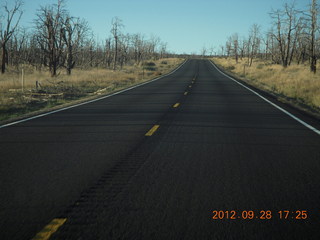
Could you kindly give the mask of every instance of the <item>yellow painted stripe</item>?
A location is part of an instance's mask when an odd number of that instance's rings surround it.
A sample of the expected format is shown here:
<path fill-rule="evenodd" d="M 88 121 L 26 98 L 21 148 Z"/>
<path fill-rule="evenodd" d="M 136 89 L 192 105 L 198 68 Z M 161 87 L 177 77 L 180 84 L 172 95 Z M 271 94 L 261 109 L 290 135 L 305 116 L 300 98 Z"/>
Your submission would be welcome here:
<path fill-rule="evenodd" d="M 48 240 L 51 236 L 54 233 L 65 223 L 67 219 L 65 218 L 58 218 L 54 219 L 39 232 L 32 240 Z"/>
<path fill-rule="evenodd" d="M 147 136 L 152 136 L 157 130 L 160 126 L 161 125 L 155 125 L 144 135 Z"/>
<path fill-rule="evenodd" d="M 195 81 L 192 81 L 192 85 L 194 82 Z"/>
<path fill-rule="evenodd" d="M 180 104 L 181 103 L 177 103 L 172 106 L 175 108 L 177 108 Z"/>
<path fill-rule="evenodd" d="M 188 93 L 189 92 L 184 92 L 184 95 L 187 95 Z"/>
<path fill-rule="evenodd" d="M 189 89 L 190 88 L 193 86 L 189 85 Z"/>

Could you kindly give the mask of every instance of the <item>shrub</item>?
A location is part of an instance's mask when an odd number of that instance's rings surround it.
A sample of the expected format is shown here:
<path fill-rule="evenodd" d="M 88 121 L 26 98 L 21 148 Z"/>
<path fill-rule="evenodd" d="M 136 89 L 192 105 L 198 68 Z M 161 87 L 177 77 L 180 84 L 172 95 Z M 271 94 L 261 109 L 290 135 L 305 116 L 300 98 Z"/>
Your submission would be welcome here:
<path fill-rule="evenodd" d="M 155 68 L 156 64 L 153 62 L 145 62 L 142 64 L 144 69 L 148 71 L 155 71 L 156 70 L 156 66 Z"/>
<path fill-rule="evenodd" d="M 142 65 L 144 66 L 153 67 L 151 66 L 155 66 L 157 65 L 153 62 L 146 62 Z"/>
<path fill-rule="evenodd" d="M 234 70 L 235 68 L 235 66 L 227 66 L 226 69 L 230 71 Z"/>
<path fill-rule="evenodd" d="M 153 67 L 148 67 L 150 66 L 146 67 L 143 69 L 150 71 L 156 71 L 157 68 Z"/>
<path fill-rule="evenodd" d="M 259 69 L 261 69 L 265 66 L 262 64 L 258 64 L 256 68 Z"/>

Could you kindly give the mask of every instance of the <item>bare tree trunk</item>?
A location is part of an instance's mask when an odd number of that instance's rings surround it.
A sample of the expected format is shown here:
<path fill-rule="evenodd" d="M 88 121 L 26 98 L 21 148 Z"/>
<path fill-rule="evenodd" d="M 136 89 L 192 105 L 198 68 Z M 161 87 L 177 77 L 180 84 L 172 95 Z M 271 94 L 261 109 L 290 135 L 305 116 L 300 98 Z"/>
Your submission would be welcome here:
<path fill-rule="evenodd" d="M 112 40 L 108 39 L 106 41 L 106 60 L 107 68 L 110 68 L 111 63 L 112 59 L 111 56 L 112 58 L 111 53 L 111 41 Z"/>
<path fill-rule="evenodd" d="M 231 37 L 230 41 L 233 45 L 233 49 L 236 62 L 237 64 L 238 62 L 238 57 L 239 43 L 238 34 L 236 33 Z"/>
<path fill-rule="evenodd" d="M 113 66 L 113 70 L 116 70 L 116 67 L 118 55 L 118 38 L 119 37 L 115 36 L 115 46 L 114 55 Z"/>
<path fill-rule="evenodd" d="M 4 42 L 2 45 L 2 60 L 1 69 L 1 73 L 4 74 L 6 69 L 6 45 Z"/>
<path fill-rule="evenodd" d="M 314 73 L 316 73 L 317 68 L 316 70 L 317 58 L 315 48 L 315 35 L 317 27 L 317 2 L 316 0 L 312 0 L 312 4 L 310 9 L 311 15 L 311 32 L 310 51 L 310 71 Z"/>
<path fill-rule="evenodd" d="M 116 67 L 118 59 L 118 46 L 119 36 L 121 35 L 120 30 L 123 27 L 122 20 L 116 17 L 112 21 L 112 28 L 111 32 L 114 38 L 115 42 L 114 57 L 113 70 L 116 70 Z"/>
<path fill-rule="evenodd" d="M 74 60 L 73 59 L 73 55 L 72 48 L 73 50 L 72 46 L 69 46 L 68 49 L 67 60 L 67 64 L 66 69 L 67 75 L 71 75 L 71 72 L 75 64 Z"/>

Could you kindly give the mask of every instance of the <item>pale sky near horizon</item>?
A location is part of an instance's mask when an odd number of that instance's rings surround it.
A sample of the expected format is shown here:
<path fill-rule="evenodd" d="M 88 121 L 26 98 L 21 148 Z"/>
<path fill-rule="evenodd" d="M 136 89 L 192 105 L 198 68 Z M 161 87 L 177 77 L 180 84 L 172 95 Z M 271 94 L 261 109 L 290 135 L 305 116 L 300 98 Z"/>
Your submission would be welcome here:
<path fill-rule="evenodd" d="M 176 53 L 199 53 L 203 47 L 212 48 L 217 52 L 220 45 L 224 45 L 228 37 L 237 32 L 241 38 L 248 35 L 249 29 L 252 24 L 259 24 L 263 34 L 271 27 L 271 19 L 268 13 L 273 9 L 281 8 L 286 3 L 294 2 L 290 0 L 186 0 L 163 0 L 159 1 L 143 0 L 66 0 L 66 6 L 72 16 L 79 17 L 86 19 L 98 41 L 103 41 L 110 33 L 112 18 L 116 16 L 123 20 L 125 33 L 143 33 L 147 38 L 153 35 L 160 37 L 163 42 L 167 42 L 169 50 Z M 24 0 L 23 8 L 24 12 L 20 25 L 30 28 L 34 25 L 32 23 L 35 18 L 37 9 L 48 4 L 57 3 L 57 0 Z M 297 8 L 306 10 L 311 0 L 295 0 Z M 10 4 L 15 0 L 6 0 Z"/>

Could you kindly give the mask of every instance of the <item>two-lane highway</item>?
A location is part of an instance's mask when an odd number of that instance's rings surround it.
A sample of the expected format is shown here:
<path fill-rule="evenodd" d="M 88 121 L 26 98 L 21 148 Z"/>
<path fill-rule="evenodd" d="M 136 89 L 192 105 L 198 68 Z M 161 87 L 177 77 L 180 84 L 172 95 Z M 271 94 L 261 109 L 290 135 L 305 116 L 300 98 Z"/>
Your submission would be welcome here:
<path fill-rule="evenodd" d="M 319 239 L 320 208 L 320 136 L 297 121 L 221 73 L 207 60 L 190 60 L 176 72 L 159 80 L 102 100 L 8 127 L 0 129 L 1 223 L 0 239 L 30 239 L 38 233 L 39 240 L 49 230 L 44 227 L 50 222 L 60 228 L 52 234 L 51 239 Z"/>

